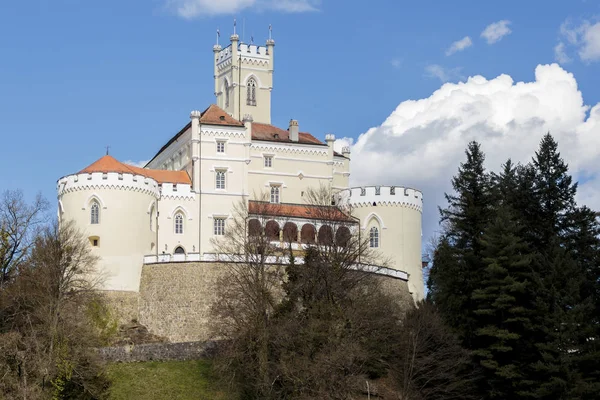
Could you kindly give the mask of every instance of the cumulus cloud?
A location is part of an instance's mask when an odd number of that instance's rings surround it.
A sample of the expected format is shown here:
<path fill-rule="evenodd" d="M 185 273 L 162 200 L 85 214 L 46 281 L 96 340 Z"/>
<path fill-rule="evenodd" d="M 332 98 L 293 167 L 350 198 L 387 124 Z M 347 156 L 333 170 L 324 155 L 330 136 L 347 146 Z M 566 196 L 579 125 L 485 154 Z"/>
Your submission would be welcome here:
<path fill-rule="evenodd" d="M 567 55 L 566 51 L 566 47 L 564 43 L 560 42 L 555 46 L 554 50 L 555 58 L 556 61 L 562 64 L 569 63 L 572 59 Z"/>
<path fill-rule="evenodd" d="M 460 67 L 452 68 L 446 68 L 437 64 L 433 64 L 425 66 L 425 76 L 432 78 L 438 78 L 442 83 L 454 80 L 458 80 L 462 78 L 460 73 L 461 69 Z"/>
<path fill-rule="evenodd" d="M 481 34 L 481 36 L 486 40 L 488 44 L 493 44 L 501 40 L 505 36 L 512 32 L 508 26 L 511 22 L 507 20 L 500 20 L 502 21 L 495 22 L 489 25 L 485 28 Z"/>
<path fill-rule="evenodd" d="M 531 159 L 544 133 L 549 132 L 558 140 L 561 153 L 570 165 L 570 171 L 576 178 L 586 177 L 580 187 L 578 200 L 600 210 L 600 176 L 596 176 L 600 162 L 600 104 L 590 107 L 585 105 L 574 76 L 556 64 L 538 66 L 535 71 L 535 80 L 528 82 L 515 82 L 506 74 L 489 80 L 481 76 L 470 77 L 465 82 L 444 84 L 428 98 L 403 101 L 381 125 L 371 128 L 361 135 L 352 146 L 352 185 L 374 184 L 410 186 L 421 189 L 424 194 L 424 242 L 439 228 L 437 206 L 445 204 L 443 193 L 451 191 L 450 180 L 464 159 L 464 149 L 469 141 L 478 140 L 487 156 L 486 164 L 489 169 L 497 171 L 510 156 L 515 162 L 526 163 Z"/>
<path fill-rule="evenodd" d="M 472 41 L 470 37 L 469 36 L 465 36 L 465 37 L 457 41 L 453 42 L 446 52 L 446 55 L 449 56 L 457 52 L 462 51 L 472 46 Z"/>
<path fill-rule="evenodd" d="M 314 11 L 318 10 L 320 4 L 320 0 L 215 0 L 166 0 L 166 7 L 171 10 L 181 17 L 188 19 L 204 16 L 210 16 L 228 14 L 234 14 L 244 10 L 252 8 L 263 10 L 272 10 L 291 13 Z"/>
<path fill-rule="evenodd" d="M 562 24 L 560 30 L 562 38 L 572 47 L 576 50 L 581 60 L 585 62 L 592 62 L 600 60 L 600 22 L 593 24 L 585 19 L 579 26 L 573 26 L 569 20 Z M 563 53 L 565 50 L 565 44 L 561 41 L 557 46 L 558 47 L 562 45 Z M 555 48 L 555 55 L 556 53 L 556 47 Z"/>

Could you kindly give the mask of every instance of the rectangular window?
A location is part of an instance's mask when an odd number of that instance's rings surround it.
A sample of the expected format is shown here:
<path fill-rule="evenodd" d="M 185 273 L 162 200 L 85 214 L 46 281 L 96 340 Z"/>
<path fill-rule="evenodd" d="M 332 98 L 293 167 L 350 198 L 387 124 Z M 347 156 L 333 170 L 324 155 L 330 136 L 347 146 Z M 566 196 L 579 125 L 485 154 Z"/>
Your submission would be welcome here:
<path fill-rule="evenodd" d="M 214 218 L 214 235 L 216 235 L 221 236 L 225 234 L 225 218 Z"/>
<path fill-rule="evenodd" d="M 264 156 L 264 167 L 271 168 L 273 163 L 273 157 L 271 156 Z"/>
<path fill-rule="evenodd" d="M 216 189 L 225 189 L 225 181 L 226 171 L 222 170 L 217 170 L 216 173 Z"/>
<path fill-rule="evenodd" d="M 217 145 L 216 143 L 217 149 L 217 153 L 225 153 L 225 142 L 223 141 L 217 141 Z"/>
<path fill-rule="evenodd" d="M 278 186 L 271 186 L 270 201 L 272 203 L 280 203 L 280 186 L 276 185 Z"/>

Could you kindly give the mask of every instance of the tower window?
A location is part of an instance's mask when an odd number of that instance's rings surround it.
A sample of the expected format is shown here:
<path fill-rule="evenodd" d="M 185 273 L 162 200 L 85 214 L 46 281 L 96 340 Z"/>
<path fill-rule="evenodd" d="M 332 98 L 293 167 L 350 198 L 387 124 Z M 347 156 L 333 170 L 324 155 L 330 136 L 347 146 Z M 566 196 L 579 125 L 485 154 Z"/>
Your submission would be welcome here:
<path fill-rule="evenodd" d="M 183 234 L 183 228 L 184 230 L 183 223 L 183 218 L 182 214 L 178 213 L 175 217 L 175 233 L 178 234 Z"/>
<path fill-rule="evenodd" d="M 257 85 L 255 80 L 254 78 L 250 78 L 247 83 L 246 88 L 247 86 L 247 105 L 254 106 L 256 106 L 256 89 Z"/>
<path fill-rule="evenodd" d="M 273 185 L 272 187 L 271 185 L 270 198 L 270 202 L 273 203 L 280 203 L 280 186 L 278 185 Z"/>
<path fill-rule="evenodd" d="M 225 106 L 226 108 L 229 107 L 230 98 L 229 95 L 229 85 L 227 81 L 228 80 L 224 80 L 224 88 L 225 102 Z"/>
<path fill-rule="evenodd" d="M 91 205 L 90 210 L 90 215 L 91 221 L 90 219 L 91 224 L 99 224 L 99 220 L 100 208 L 98 202 L 94 200 Z"/>
<path fill-rule="evenodd" d="M 225 153 L 225 141 L 217 141 L 217 145 L 216 143 L 217 149 L 217 153 Z"/>
<path fill-rule="evenodd" d="M 218 170 L 220 171 L 216 171 L 216 189 L 225 189 L 225 181 L 226 171 L 222 170 Z"/>
<path fill-rule="evenodd" d="M 369 237 L 369 245 L 371 248 L 375 248 L 379 247 L 379 232 L 377 228 L 373 226 L 370 230 Z"/>
<path fill-rule="evenodd" d="M 273 163 L 273 156 L 264 156 L 264 167 L 271 168 Z"/>
<path fill-rule="evenodd" d="M 214 235 L 221 236 L 225 234 L 225 218 L 215 218 L 214 221 Z"/>

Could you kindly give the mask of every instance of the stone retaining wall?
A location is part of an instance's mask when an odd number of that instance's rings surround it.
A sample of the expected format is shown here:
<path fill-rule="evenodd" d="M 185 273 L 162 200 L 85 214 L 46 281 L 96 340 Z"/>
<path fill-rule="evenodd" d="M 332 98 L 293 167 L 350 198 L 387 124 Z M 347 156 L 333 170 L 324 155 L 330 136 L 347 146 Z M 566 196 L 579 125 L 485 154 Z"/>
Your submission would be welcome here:
<path fill-rule="evenodd" d="M 171 263 L 143 265 L 139 294 L 131 292 L 108 292 L 109 300 L 115 304 L 114 308 L 123 310 L 124 314 L 120 320 L 127 322 L 135 318 L 153 334 L 165 338 L 170 342 L 203 342 L 211 340 L 211 309 L 219 292 L 220 282 L 228 278 L 228 265 L 210 262 L 182 262 L 180 263 Z M 382 283 L 385 290 L 397 297 L 401 307 L 409 307 L 414 304 L 405 280 L 381 276 Z"/>

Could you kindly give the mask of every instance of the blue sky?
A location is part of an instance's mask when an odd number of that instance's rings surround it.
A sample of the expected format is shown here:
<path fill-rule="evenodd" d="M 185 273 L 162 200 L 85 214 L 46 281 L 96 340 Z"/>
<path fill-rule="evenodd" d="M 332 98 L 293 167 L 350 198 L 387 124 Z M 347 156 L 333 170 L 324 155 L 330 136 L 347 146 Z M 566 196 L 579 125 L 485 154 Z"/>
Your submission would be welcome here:
<path fill-rule="evenodd" d="M 479 74 L 491 80 L 504 73 L 515 81 L 534 82 L 536 66 L 557 62 L 556 45 L 563 43 L 562 69 L 573 75 L 585 107 L 600 103 L 599 69 L 600 35 L 596 44 L 596 24 L 600 15 L 600 2 L 589 0 L 555 1 L 466 1 L 424 0 L 416 2 L 389 0 L 363 1 L 313 0 L 221 0 L 216 9 L 202 8 L 208 0 L 163 0 L 143 1 L 21 0 L 0 3 L 0 133 L 2 140 L 0 163 L 0 189 L 22 188 L 29 198 L 39 191 L 55 203 L 55 181 L 62 176 L 79 170 L 103 155 L 108 144 L 112 155 L 121 160 L 146 160 L 187 122 L 190 110 L 203 109 L 213 102 L 212 49 L 218 27 L 224 42 L 232 31 L 232 20 L 236 16 L 240 35 L 243 25 L 245 39 L 264 44 L 271 23 L 276 44 L 272 123 L 286 128 L 289 118 L 299 119 L 301 129 L 322 138 L 326 132 L 354 140 L 371 128 L 381 126 L 400 104 L 409 100 L 426 99 L 442 86 L 442 80 L 457 82 Z M 503 20 L 510 32 L 491 45 L 481 34 L 487 26 Z M 471 46 L 447 55 L 452 43 L 468 36 Z M 418 188 L 421 182 L 399 172 L 381 180 L 405 179 Z M 180 12 L 184 5 L 198 5 L 199 15 Z M 462 158 L 462 142 L 455 153 L 454 161 Z M 453 173 L 458 166 L 455 162 L 445 168 Z M 419 148 L 424 151 L 432 144 L 423 142 Z"/>

